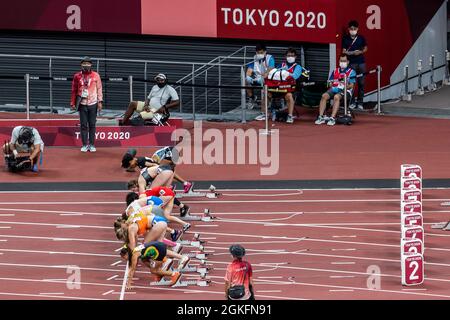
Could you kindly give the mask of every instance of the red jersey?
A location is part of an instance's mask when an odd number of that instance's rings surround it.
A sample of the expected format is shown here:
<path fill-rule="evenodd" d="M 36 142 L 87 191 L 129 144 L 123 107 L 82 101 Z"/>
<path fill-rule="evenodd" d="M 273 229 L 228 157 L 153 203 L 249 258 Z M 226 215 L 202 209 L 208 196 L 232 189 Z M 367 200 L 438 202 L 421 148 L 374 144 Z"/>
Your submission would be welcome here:
<path fill-rule="evenodd" d="M 241 299 L 246 299 L 250 298 L 251 294 L 249 289 L 250 279 L 252 275 L 252 268 L 250 263 L 246 261 L 240 261 L 236 259 L 232 263 L 228 265 L 225 277 L 225 280 L 229 282 L 230 287 L 238 285 L 245 285 L 245 296 Z"/>
<path fill-rule="evenodd" d="M 167 187 L 155 187 L 151 189 L 145 191 L 146 196 L 149 197 L 154 196 L 158 197 L 163 196 L 169 196 L 174 197 L 175 195 L 174 191 L 171 188 Z"/>

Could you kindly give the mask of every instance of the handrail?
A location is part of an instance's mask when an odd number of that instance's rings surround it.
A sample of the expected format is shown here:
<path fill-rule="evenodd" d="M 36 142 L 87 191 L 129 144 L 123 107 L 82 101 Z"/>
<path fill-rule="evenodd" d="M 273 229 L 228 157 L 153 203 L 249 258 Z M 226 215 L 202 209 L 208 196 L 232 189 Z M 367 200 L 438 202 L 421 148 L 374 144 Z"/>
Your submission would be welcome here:
<path fill-rule="evenodd" d="M 130 59 L 108 58 L 91 57 L 92 60 L 107 61 L 123 62 L 144 63 L 159 63 L 163 64 L 186 65 L 202 65 L 200 66 L 209 65 L 218 65 L 216 64 L 209 62 L 205 63 L 195 62 L 174 61 L 160 60 L 150 60 Z M 8 54 L 0 54 L 0 57 L 6 57 L 29 58 L 57 59 L 76 60 L 81 60 L 82 57 L 66 56 L 59 56 L 37 55 L 30 55 Z M 242 65 L 236 64 L 221 64 L 222 66 L 235 67 L 239 67 Z"/>
<path fill-rule="evenodd" d="M 180 83 L 186 79 L 192 79 L 192 73 L 193 72 L 189 73 L 175 82 Z M 205 67 L 208 66 L 208 63 L 206 63 L 204 64 L 196 70 L 194 70 L 195 77 L 198 77 L 196 76 L 201 75 L 197 73 L 203 68 L 207 68 Z M 246 47 L 242 47 L 237 50 L 229 55 L 224 57 L 226 57 L 229 58 L 241 51 L 241 50 L 245 48 Z M 218 56 L 208 62 L 211 63 L 216 60 L 219 59 L 219 64 L 222 66 L 227 66 L 223 64 L 221 64 L 220 58 L 225 56 Z M 211 66 L 211 67 L 205 70 L 206 71 L 210 69 L 215 66 Z"/>

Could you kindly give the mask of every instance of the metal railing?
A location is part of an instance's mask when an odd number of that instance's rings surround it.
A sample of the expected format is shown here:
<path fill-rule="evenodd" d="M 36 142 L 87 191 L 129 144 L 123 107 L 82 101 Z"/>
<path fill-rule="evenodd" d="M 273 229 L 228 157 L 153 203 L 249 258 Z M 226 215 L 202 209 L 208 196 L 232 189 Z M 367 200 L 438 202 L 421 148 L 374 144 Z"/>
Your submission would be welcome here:
<path fill-rule="evenodd" d="M 380 91 L 381 92 L 396 86 L 402 86 L 403 94 L 398 95 L 400 99 L 408 102 L 412 101 L 413 95 L 424 95 L 426 91 L 432 92 L 438 89 L 438 83 L 442 82 L 442 86 L 450 85 L 450 53 L 447 49 L 444 54 L 444 63 L 438 66 L 435 65 L 436 55 L 431 55 L 428 59 L 428 70 L 424 71 L 424 64 L 422 59 L 417 60 L 417 74 L 411 75 L 410 65 L 405 65 L 403 68 L 403 78 L 398 81 L 382 87 L 376 90 L 366 93 L 366 96 L 371 95 Z M 444 74 L 441 80 L 436 79 L 436 71 L 443 68 L 444 68 Z M 425 76 L 429 74 L 428 84 L 425 88 L 424 83 Z M 417 83 L 412 83 L 411 81 L 417 78 Z"/>
<path fill-rule="evenodd" d="M 225 61 L 231 56 L 241 53 L 244 49 L 244 47 L 227 56 L 220 56 L 206 63 L 199 62 L 185 61 L 150 60 L 109 58 L 93 57 L 94 69 L 98 72 L 103 63 L 110 62 L 129 64 L 138 64 L 139 74 L 142 74 L 144 80 L 148 80 L 149 66 L 157 65 L 159 69 L 158 73 L 164 70 L 164 66 L 178 66 L 183 67 L 182 75 L 177 82 L 181 84 L 184 82 L 221 85 L 226 84 L 241 83 L 241 71 L 243 67 L 241 63 L 230 63 Z M 211 90 L 205 89 L 200 97 L 199 92 L 193 86 L 191 92 L 183 91 L 182 86 L 175 87 L 179 91 L 180 101 L 180 111 L 192 111 L 192 115 L 195 119 L 195 114 L 201 112 L 222 114 L 224 102 L 222 93 L 222 89 L 218 89 L 218 94 L 211 94 Z M 48 61 L 47 73 L 49 78 L 48 92 L 50 112 L 53 112 L 55 104 L 54 93 L 54 81 L 53 77 L 56 73 L 55 61 L 59 60 L 76 61 L 80 61 L 82 57 L 69 56 L 35 55 L 0 54 L 1 58 L 11 58 L 43 60 L 43 59 Z M 227 110 L 239 106 L 244 109 L 246 101 L 242 102 L 241 95 L 234 94 L 234 102 L 228 103 Z M 132 90 L 138 81 L 133 81 L 132 74 L 128 79 L 130 95 L 130 100 L 136 96 L 136 90 Z M 143 82 L 144 91 L 142 96 L 146 97 L 148 93 L 148 81 Z M 223 79 L 224 73 L 227 77 L 229 83 L 224 83 Z M 210 107 L 211 103 L 218 103 L 218 107 Z M 198 79 L 203 75 L 203 80 Z M 104 102 L 108 106 L 108 100 Z"/>

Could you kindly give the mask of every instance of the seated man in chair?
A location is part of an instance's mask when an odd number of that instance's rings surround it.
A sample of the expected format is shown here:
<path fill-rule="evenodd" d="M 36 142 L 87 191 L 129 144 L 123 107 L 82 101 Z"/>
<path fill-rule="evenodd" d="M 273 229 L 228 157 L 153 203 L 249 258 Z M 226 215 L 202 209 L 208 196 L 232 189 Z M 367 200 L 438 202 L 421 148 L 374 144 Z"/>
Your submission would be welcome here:
<path fill-rule="evenodd" d="M 169 109 L 179 106 L 179 98 L 175 89 L 166 83 L 168 82 L 166 75 L 160 73 L 155 77 L 156 85 L 153 86 L 145 102 L 141 101 L 131 101 L 123 119 L 120 124 L 125 125 L 130 124 L 130 118 L 135 111 L 138 112 L 144 121 L 149 120 L 154 120 L 155 125 L 159 123 L 160 116 L 167 113 Z"/>
<path fill-rule="evenodd" d="M 349 61 L 347 55 L 341 54 L 339 61 L 339 67 L 334 70 L 330 75 L 329 82 L 331 85 L 330 89 L 322 95 L 319 108 L 319 115 L 315 123 L 317 125 L 327 123 L 327 125 L 332 126 L 336 124 L 336 117 L 340 107 L 341 103 L 344 98 L 345 85 L 344 80 L 346 76 L 347 80 L 347 92 L 345 93 L 347 97 L 347 103 L 350 103 L 354 86 L 356 82 L 356 72 L 349 67 Z M 331 117 L 327 117 L 325 114 L 327 102 L 331 99 L 333 100 Z"/>
<path fill-rule="evenodd" d="M 293 123 L 294 121 L 293 114 L 294 110 L 295 102 L 294 96 L 296 88 L 296 84 L 302 76 L 309 78 L 309 71 L 303 68 L 300 64 L 296 63 L 297 53 L 294 48 L 289 48 L 286 52 L 286 61 L 282 63 L 281 68 L 274 70 L 269 74 L 267 84 L 269 87 L 268 98 L 272 101 L 273 94 L 276 92 L 278 96 L 279 96 L 286 101 L 288 115 L 287 116 L 286 123 Z M 276 86 L 276 89 L 269 88 L 273 85 L 278 82 L 270 81 L 272 74 L 276 75 L 277 71 L 280 75 L 281 83 L 285 82 L 285 85 L 280 86 Z"/>

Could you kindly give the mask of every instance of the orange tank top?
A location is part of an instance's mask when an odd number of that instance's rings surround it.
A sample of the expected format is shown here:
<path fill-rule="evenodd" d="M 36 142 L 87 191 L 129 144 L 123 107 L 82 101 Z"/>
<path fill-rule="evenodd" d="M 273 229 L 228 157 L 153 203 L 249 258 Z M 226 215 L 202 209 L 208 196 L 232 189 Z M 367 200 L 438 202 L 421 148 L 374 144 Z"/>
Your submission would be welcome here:
<path fill-rule="evenodd" d="M 144 212 L 140 211 L 130 216 L 127 222 L 130 224 L 135 223 L 138 225 L 138 235 L 144 235 L 148 229 L 148 217 Z"/>

